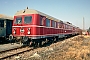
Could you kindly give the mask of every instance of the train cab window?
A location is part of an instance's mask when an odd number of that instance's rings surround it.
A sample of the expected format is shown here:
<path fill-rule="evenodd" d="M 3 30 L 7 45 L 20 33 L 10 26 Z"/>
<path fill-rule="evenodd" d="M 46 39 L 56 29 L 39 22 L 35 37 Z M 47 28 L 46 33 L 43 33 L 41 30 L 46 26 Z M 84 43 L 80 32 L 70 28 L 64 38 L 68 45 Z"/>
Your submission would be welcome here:
<path fill-rule="evenodd" d="M 50 27 L 50 20 L 46 18 L 46 27 Z"/>
<path fill-rule="evenodd" d="M 30 16 L 25 16 L 24 19 L 24 23 L 27 24 L 31 23 L 32 21 L 32 17 Z"/>
<path fill-rule="evenodd" d="M 22 22 L 22 17 L 17 17 L 15 23 L 16 24 L 21 24 Z"/>
<path fill-rule="evenodd" d="M 4 20 L 0 20 L 0 27 L 4 27 Z"/>

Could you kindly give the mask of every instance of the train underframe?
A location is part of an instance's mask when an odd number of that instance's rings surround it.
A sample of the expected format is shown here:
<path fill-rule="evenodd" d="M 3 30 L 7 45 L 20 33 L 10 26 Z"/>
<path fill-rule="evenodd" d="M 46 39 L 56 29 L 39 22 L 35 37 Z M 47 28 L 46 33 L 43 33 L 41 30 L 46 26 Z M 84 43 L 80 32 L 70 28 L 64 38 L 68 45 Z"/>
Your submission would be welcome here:
<path fill-rule="evenodd" d="M 4 44 L 9 43 L 9 35 L 5 36 L 0 36 L 0 44 Z"/>
<path fill-rule="evenodd" d="M 43 46 L 48 43 L 50 43 L 48 44 L 54 43 L 60 40 L 74 36 L 78 35 L 79 34 L 71 35 L 73 34 L 69 34 L 65 35 L 63 36 L 65 37 L 59 38 L 59 36 L 53 36 L 44 38 L 34 39 L 29 38 L 31 37 L 25 36 L 15 37 L 11 36 L 11 38 L 8 38 L 16 42 L 17 43 L 21 44 L 26 45 L 37 47 Z"/>

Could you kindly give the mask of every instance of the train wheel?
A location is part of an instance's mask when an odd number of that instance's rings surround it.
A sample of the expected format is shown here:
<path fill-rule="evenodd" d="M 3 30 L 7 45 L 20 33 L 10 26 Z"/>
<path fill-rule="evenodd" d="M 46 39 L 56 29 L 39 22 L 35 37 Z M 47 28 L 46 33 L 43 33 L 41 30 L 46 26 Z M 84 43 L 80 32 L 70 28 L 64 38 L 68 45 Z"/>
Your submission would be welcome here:
<path fill-rule="evenodd" d="M 42 47 L 43 46 L 45 42 L 43 40 L 41 43 Z"/>
<path fill-rule="evenodd" d="M 56 42 L 56 36 L 54 39 L 54 42 Z"/>
<path fill-rule="evenodd" d="M 36 42 L 34 40 L 32 46 L 35 47 L 36 46 Z"/>
<path fill-rule="evenodd" d="M 22 40 L 20 40 L 20 46 L 22 44 Z"/>
<path fill-rule="evenodd" d="M 38 47 L 40 47 L 40 42 L 38 42 Z"/>
<path fill-rule="evenodd" d="M 48 40 L 47 37 L 45 43 L 48 43 Z"/>
<path fill-rule="evenodd" d="M 32 41 L 30 42 L 29 43 L 30 48 L 32 45 L 33 47 L 33 42 Z"/>
<path fill-rule="evenodd" d="M 54 38 L 52 38 L 52 43 L 54 43 Z"/>
<path fill-rule="evenodd" d="M 56 38 L 56 41 L 59 41 L 58 35 Z"/>
<path fill-rule="evenodd" d="M 39 42 L 36 42 L 36 46 L 34 47 L 39 47 Z"/>
<path fill-rule="evenodd" d="M 42 42 L 41 40 L 39 46 L 42 47 Z"/>

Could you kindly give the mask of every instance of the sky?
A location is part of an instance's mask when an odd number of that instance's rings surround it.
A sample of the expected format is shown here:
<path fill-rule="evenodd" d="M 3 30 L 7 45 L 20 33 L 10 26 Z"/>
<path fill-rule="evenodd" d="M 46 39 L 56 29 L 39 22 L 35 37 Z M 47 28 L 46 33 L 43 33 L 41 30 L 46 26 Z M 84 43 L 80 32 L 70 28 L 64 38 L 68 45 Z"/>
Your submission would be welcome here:
<path fill-rule="evenodd" d="M 84 27 L 85 25 L 84 29 L 88 29 L 90 26 L 90 0 L 0 0 L 0 14 L 6 14 L 4 15 L 14 16 L 15 13 L 20 10 L 26 9 L 26 7 L 29 7 L 29 9 L 34 9 L 44 13 L 51 16 L 66 22 L 68 21 L 69 22 L 76 26 L 80 27 L 82 30 L 83 26 L 83 17 L 84 19 L 84 25 L 85 23 Z"/>

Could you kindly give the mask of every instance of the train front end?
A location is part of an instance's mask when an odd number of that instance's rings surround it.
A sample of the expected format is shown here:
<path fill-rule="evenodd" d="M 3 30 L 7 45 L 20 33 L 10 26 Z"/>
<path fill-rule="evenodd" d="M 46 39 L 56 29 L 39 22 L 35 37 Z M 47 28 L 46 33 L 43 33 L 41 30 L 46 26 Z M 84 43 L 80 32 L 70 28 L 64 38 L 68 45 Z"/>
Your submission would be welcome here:
<path fill-rule="evenodd" d="M 30 16 L 15 16 L 14 19 L 12 28 L 12 32 L 13 36 L 17 39 L 16 40 L 20 41 L 19 40 L 23 39 L 23 41 L 27 41 L 28 39 L 28 37 L 26 37 L 30 35 L 30 31 L 31 27 L 28 25 L 27 27 L 27 24 L 31 23 L 32 17 L 33 16 L 28 15 Z M 29 20 L 28 21 L 28 19 L 29 19 Z"/>
<path fill-rule="evenodd" d="M 16 42 L 17 41 L 23 43 L 27 43 L 25 42 L 29 43 L 30 43 L 30 42 L 33 38 L 34 33 L 35 35 L 35 29 L 36 31 L 35 27 L 35 23 L 36 21 L 34 20 L 37 20 L 38 16 L 38 14 L 27 13 L 28 11 L 28 9 L 25 10 L 17 12 L 15 16 L 14 15 L 14 19 L 12 29 L 12 34 Z M 36 16 L 37 18 L 35 18 Z"/>

